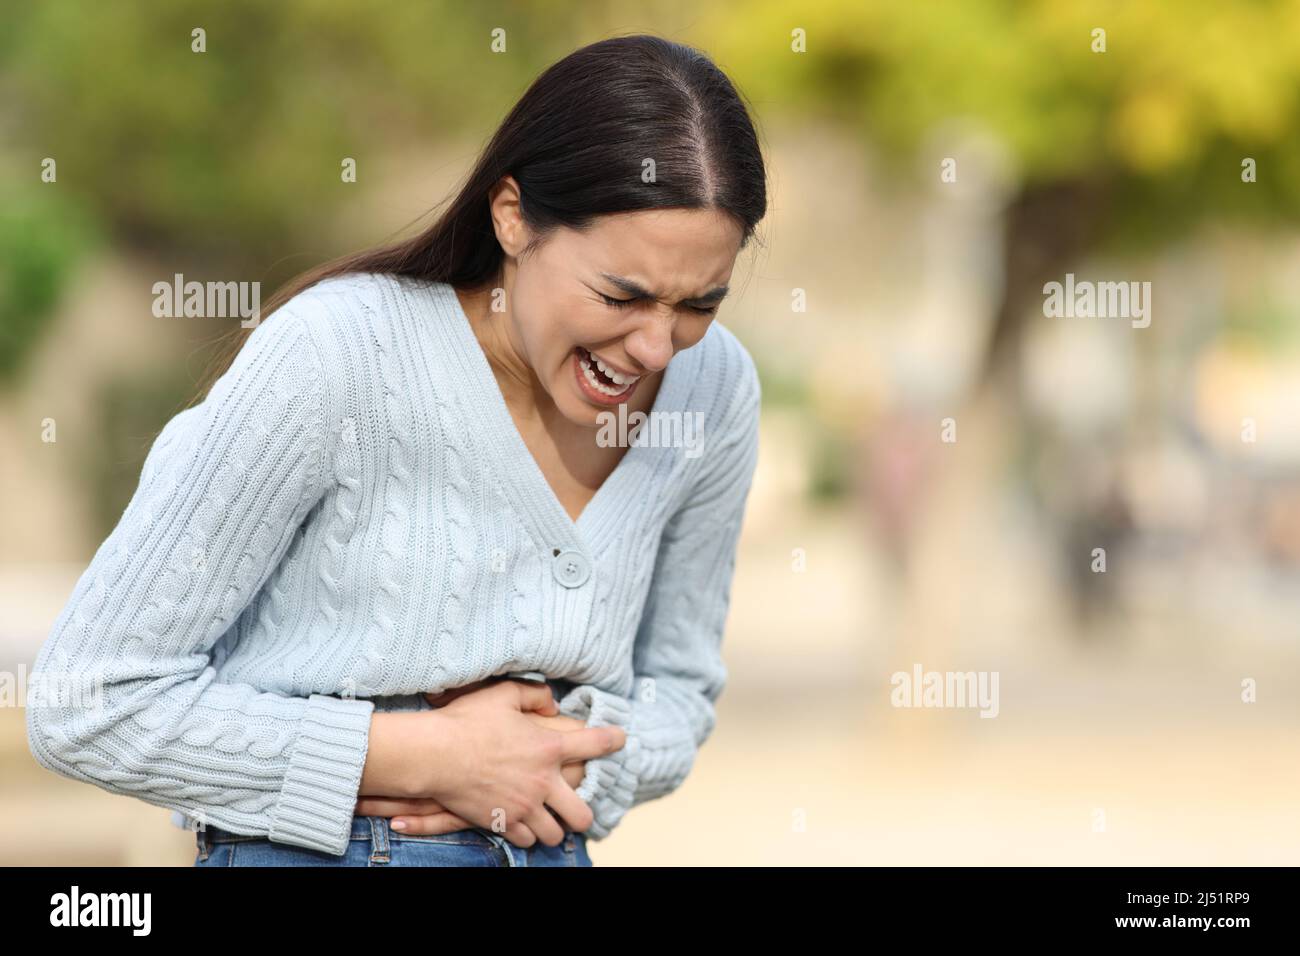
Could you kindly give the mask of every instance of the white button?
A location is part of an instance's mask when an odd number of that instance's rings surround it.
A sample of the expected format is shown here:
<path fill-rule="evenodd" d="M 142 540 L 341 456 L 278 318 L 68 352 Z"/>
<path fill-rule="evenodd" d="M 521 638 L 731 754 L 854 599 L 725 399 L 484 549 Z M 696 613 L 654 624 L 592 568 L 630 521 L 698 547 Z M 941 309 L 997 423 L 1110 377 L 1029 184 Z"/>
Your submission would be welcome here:
<path fill-rule="evenodd" d="M 591 570 L 589 561 L 581 552 L 566 549 L 553 557 L 553 572 L 556 579 L 561 585 L 570 588 L 575 588 L 580 586 L 588 580 Z"/>

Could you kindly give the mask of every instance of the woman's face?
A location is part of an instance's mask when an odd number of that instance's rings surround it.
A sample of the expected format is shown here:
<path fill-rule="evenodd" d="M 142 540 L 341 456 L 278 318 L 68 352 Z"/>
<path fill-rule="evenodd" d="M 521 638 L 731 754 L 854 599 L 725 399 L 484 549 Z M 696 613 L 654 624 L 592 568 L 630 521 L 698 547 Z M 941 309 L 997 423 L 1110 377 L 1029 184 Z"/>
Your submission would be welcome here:
<path fill-rule="evenodd" d="M 666 368 L 674 354 L 699 342 L 707 330 L 725 293 L 742 240 L 742 228 L 733 218 L 713 210 L 669 209 L 605 215 L 583 231 L 559 227 L 535 251 L 518 258 L 530 234 L 517 216 L 518 206 L 498 194 L 492 207 L 499 237 L 505 250 L 505 330 L 514 360 L 526 365 L 566 419 L 583 427 L 597 427 L 600 413 L 634 401 L 638 389 Z"/>

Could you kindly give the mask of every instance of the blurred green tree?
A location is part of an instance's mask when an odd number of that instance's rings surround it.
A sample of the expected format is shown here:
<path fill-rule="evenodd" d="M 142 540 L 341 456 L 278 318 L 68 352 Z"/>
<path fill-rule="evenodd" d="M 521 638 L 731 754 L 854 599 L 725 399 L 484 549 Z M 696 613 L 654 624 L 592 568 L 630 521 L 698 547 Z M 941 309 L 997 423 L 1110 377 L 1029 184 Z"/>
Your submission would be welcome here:
<path fill-rule="evenodd" d="M 544 64 L 567 48 L 567 14 L 496 2 L 470 5 L 441 0 L 387 4 L 371 8 L 324 0 L 255 0 L 91 3 L 53 0 L 47 3 L 11 6 L 0 48 L 0 73 L 12 95 L 5 109 L 24 128 L 23 145 L 59 160 L 60 187 L 85 200 L 110 224 L 115 239 L 139 249 L 200 257 L 206 262 L 264 264 L 316 236 L 353 197 L 340 178 L 341 160 L 352 156 L 364 171 L 367 156 L 432 135 L 486 129 Z M 507 29 L 507 53 L 492 52 L 492 29 Z M 193 32 L 203 30 L 201 53 Z"/>
<path fill-rule="evenodd" d="M 20 186 L 11 181 L 0 194 L 0 387 L 13 388 L 20 379 L 24 364 L 39 342 L 63 290 L 84 255 L 97 239 L 97 227 L 82 207 L 63 196 L 54 184 L 41 184 L 34 170 Z"/>
<path fill-rule="evenodd" d="M 856 127 L 894 163 L 902 177 L 912 177 L 924 138 L 943 120 L 969 120 L 992 132 L 1007 146 L 1019 168 L 1019 184 L 1007 210 L 1004 251 L 1005 290 L 983 361 L 980 381 L 1014 387 L 1023 321 L 1042 297 L 1042 286 L 1092 252 L 1140 249 L 1212 219 L 1294 227 L 1300 208 L 1300 0 L 1263 0 L 1236 4 L 1191 0 L 1173 4 L 1079 0 L 957 0 L 908 5 L 882 0 L 825 0 L 793 10 L 779 0 L 757 0 L 736 24 L 734 5 L 722 6 L 697 29 L 718 39 L 710 48 L 765 109 L 780 108 L 836 118 Z M 1243 182 L 1243 160 L 1254 159 L 1257 182 Z M 793 52 L 794 30 L 804 30 L 806 53 Z"/>

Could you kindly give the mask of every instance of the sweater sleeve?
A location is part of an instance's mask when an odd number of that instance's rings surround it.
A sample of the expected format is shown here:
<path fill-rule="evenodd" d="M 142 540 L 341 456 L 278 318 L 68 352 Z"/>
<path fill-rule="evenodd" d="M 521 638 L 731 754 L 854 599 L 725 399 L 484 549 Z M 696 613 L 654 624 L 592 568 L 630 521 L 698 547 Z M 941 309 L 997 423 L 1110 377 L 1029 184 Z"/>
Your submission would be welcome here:
<path fill-rule="evenodd" d="M 745 374 L 720 433 L 718 446 L 705 449 L 702 461 L 707 462 L 685 502 L 666 525 L 656 560 L 651 587 L 635 640 L 633 656 L 633 694 L 628 698 L 588 684 L 572 688 L 559 703 L 560 712 L 585 721 L 588 727 L 616 724 L 628 735 L 624 747 L 613 754 L 587 761 L 585 777 L 576 792 L 593 810 L 594 821 L 586 835 L 595 840 L 605 839 L 630 808 L 670 793 L 684 781 L 715 723 L 715 704 L 728 676 L 720 654 L 741 524 L 757 460 L 760 390 L 757 376 L 746 355 Z"/>
<path fill-rule="evenodd" d="M 329 380 L 302 310 L 309 299 L 301 296 L 255 327 L 230 367 L 201 403 L 174 416 L 150 449 L 137 488 L 115 528 L 94 555 L 37 655 L 26 714 L 29 745 L 38 762 L 53 772 L 184 814 L 198 822 L 338 855 L 345 853 L 367 748 L 373 701 L 321 695 L 287 696 L 217 679 L 211 653 L 281 560 L 307 514 L 326 491 L 330 430 Z"/>

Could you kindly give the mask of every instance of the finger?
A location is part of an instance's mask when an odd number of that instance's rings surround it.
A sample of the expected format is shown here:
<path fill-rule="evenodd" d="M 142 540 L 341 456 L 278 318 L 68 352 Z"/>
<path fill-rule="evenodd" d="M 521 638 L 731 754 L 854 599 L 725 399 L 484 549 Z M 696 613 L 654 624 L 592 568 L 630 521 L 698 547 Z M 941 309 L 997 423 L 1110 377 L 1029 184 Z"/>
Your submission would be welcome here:
<path fill-rule="evenodd" d="M 407 815 L 394 818 L 390 823 L 391 828 L 406 835 L 437 835 L 472 828 L 472 824 L 447 810 L 440 813 L 424 815 Z"/>
<path fill-rule="evenodd" d="M 593 759 L 622 749 L 626 742 L 626 732 L 620 727 L 609 725 L 598 727 L 592 727 L 563 734 L 561 739 L 562 753 L 562 763 L 577 760 Z"/>
<path fill-rule="evenodd" d="M 445 811 L 445 807 L 435 799 L 427 798 L 414 799 L 379 797 L 365 797 L 358 801 L 354 814 L 360 816 L 380 816 L 393 817 L 401 815 L 429 815 Z"/>
<path fill-rule="evenodd" d="M 594 820 L 593 812 L 586 802 L 579 797 L 574 788 L 570 787 L 566 782 L 556 786 L 548 797 L 546 803 L 570 829 L 579 832 L 587 830 Z"/>
<path fill-rule="evenodd" d="M 519 705 L 522 711 L 534 711 L 553 716 L 558 712 L 558 706 L 549 685 L 518 681 L 508 681 L 508 685 L 517 689 Z"/>
<path fill-rule="evenodd" d="M 583 729 L 587 726 L 585 721 L 564 714 L 546 715 L 533 712 L 527 712 L 527 716 L 535 723 L 541 726 L 561 732 L 570 732 Z"/>
<path fill-rule="evenodd" d="M 563 828 L 546 807 L 542 806 L 536 812 L 525 818 L 524 822 L 535 835 L 538 841 L 547 846 L 554 847 L 563 842 L 565 834 Z"/>
<path fill-rule="evenodd" d="M 583 781 L 586 775 L 586 762 L 576 761 L 574 762 L 562 764 L 560 769 L 562 777 L 569 786 L 576 789 Z"/>
<path fill-rule="evenodd" d="M 505 833 L 506 838 L 515 845 L 524 848 L 530 847 L 536 843 L 537 839 L 530 828 L 522 822 L 516 822 L 507 826 Z"/>

